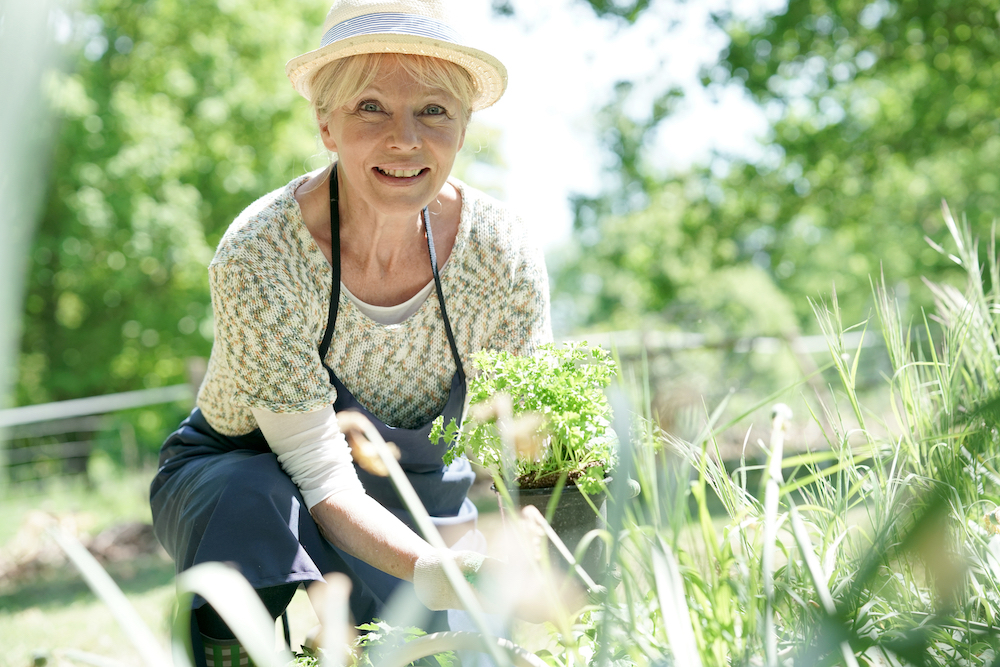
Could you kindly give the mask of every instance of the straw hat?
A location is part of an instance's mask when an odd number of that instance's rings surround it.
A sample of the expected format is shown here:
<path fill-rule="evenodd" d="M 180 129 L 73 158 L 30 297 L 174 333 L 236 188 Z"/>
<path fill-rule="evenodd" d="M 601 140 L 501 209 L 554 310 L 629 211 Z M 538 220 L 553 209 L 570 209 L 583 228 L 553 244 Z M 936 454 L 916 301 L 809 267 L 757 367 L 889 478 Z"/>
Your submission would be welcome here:
<path fill-rule="evenodd" d="M 443 0 L 335 0 L 324 23 L 320 47 L 290 60 L 286 65 L 286 73 L 295 89 L 306 98 L 310 99 L 308 80 L 314 70 L 332 61 L 352 55 L 371 53 L 391 53 L 430 56 L 450 61 L 465 68 L 476 82 L 477 95 L 472 102 L 472 111 L 489 107 L 501 97 L 507 85 L 507 69 L 494 57 L 482 51 L 465 45 L 452 23 Z"/>

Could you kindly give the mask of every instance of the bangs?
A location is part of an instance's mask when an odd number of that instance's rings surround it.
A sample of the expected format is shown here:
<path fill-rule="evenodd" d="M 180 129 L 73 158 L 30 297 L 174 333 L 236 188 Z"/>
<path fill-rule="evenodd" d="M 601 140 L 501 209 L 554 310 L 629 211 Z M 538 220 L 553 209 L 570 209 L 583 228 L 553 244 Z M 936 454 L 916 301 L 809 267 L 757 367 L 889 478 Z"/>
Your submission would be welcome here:
<path fill-rule="evenodd" d="M 368 88 L 382 69 L 400 68 L 421 85 L 445 91 L 457 99 L 461 105 L 463 122 L 467 123 L 471 114 L 471 104 L 478 91 L 471 75 L 462 67 L 449 61 L 427 56 L 381 53 L 373 53 L 351 56 L 334 61 L 318 69 L 309 80 L 309 90 L 314 110 L 319 118 L 326 118 L 334 109 L 344 106 Z"/>

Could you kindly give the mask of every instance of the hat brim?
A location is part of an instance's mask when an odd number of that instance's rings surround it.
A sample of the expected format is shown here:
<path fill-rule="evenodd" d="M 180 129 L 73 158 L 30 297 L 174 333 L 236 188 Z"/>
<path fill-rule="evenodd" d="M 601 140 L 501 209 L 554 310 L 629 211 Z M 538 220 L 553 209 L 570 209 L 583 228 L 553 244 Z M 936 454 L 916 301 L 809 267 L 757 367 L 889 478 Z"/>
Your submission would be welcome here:
<path fill-rule="evenodd" d="M 476 82 L 477 95 L 472 102 L 471 111 L 477 111 L 493 105 L 503 94 L 507 85 L 507 70 L 500 61 L 484 51 L 444 41 L 414 35 L 395 33 L 373 33 L 342 39 L 294 58 L 286 63 L 286 73 L 293 86 L 302 96 L 311 101 L 309 86 L 309 74 L 316 69 L 336 60 L 349 56 L 372 53 L 389 53 L 435 57 L 452 62 L 466 69 Z"/>

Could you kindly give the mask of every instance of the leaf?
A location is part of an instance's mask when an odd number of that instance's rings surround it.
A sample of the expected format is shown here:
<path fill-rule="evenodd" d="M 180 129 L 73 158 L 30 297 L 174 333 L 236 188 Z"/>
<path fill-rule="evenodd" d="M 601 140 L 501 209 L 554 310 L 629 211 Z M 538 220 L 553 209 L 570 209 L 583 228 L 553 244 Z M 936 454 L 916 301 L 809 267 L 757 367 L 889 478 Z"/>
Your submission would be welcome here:
<path fill-rule="evenodd" d="M 660 610 L 663 616 L 663 624 L 676 665 L 689 665 L 693 667 L 700 667 L 702 663 L 695 639 L 683 584 L 675 557 L 667 544 L 662 539 L 649 550 Z"/>

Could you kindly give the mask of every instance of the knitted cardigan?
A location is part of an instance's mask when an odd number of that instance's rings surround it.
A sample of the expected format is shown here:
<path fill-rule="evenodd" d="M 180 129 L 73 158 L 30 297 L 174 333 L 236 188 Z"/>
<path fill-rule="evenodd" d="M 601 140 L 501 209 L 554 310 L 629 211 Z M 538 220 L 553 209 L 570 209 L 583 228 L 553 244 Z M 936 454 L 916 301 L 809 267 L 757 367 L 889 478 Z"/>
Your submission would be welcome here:
<path fill-rule="evenodd" d="M 215 337 L 207 372 L 196 401 L 208 422 L 220 433 L 233 436 L 248 433 L 258 427 L 249 408 L 260 407 L 279 413 L 310 412 L 332 403 L 337 395 L 318 356 L 327 320 L 333 271 L 303 222 L 293 191 L 309 177 L 304 175 L 253 203 L 234 221 L 225 234 L 209 267 Z M 473 374 L 472 355 L 481 349 L 500 349 L 527 355 L 552 338 L 547 274 L 541 249 L 529 239 L 525 223 L 495 199 L 453 178 L 462 200 L 460 224 L 452 252 L 440 272 L 446 307 L 466 374 Z M 455 366 L 446 338 L 438 301 L 433 291 L 416 313 L 397 325 L 381 325 L 366 317 L 341 291 L 338 318 L 326 362 L 353 395 L 379 419 L 392 426 L 412 429 L 427 422 L 446 403 Z"/>

